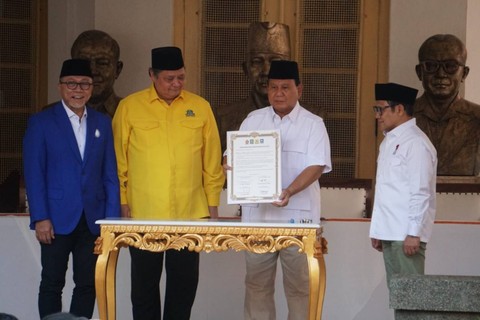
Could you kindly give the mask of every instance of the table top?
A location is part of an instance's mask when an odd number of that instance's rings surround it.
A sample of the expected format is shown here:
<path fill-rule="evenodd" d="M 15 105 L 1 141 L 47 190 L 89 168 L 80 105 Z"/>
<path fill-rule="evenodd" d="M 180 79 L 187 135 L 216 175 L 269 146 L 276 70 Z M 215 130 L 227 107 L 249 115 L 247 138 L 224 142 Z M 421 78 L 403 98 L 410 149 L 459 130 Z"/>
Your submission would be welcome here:
<path fill-rule="evenodd" d="M 270 228 L 293 228 L 314 229 L 318 229 L 322 226 L 320 224 L 299 222 L 282 220 L 276 221 L 253 221 L 245 222 L 227 219 L 206 219 L 184 220 L 164 220 L 160 219 L 156 220 L 149 220 L 129 218 L 105 218 L 107 219 L 97 220 L 95 224 L 104 225 L 120 225 L 124 226 L 131 225 L 165 226 L 201 226 L 224 227 L 247 227 Z"/>

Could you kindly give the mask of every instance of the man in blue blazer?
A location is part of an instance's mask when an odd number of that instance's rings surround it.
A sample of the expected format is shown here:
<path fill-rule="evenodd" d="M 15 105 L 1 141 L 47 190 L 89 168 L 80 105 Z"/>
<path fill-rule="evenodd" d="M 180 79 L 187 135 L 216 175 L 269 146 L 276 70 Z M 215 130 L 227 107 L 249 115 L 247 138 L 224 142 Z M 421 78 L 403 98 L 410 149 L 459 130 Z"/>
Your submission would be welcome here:
<path fill-rule="evenodd" d="M 65 278 L 70 252 L 73 257 L 73 278 L 75 285 L 71 300 L 70 313 L 88 318 L 92 317 L 95 301 L 95 267 L 97 256 L 93 253 L 95 241 L 99 233 L 99 228 L 94 221 L 108 217 L 120 217 L 119 185 L 113 143 L 113 138 L 110 118 L 85 105 L 93 91 L 93 80 L 89 60 L 71 59 L 63 63 L 58 86 L 62 100 L 50 108 L 36 114 L 29 119 L 23 147 L 24 172 L 31 219 L 31 229 L 35 230 L 36 237 L 40 243 L 42 270 L 38 301 L 40 317 L 62 311 L 62 290 L 65 284 Z"/>

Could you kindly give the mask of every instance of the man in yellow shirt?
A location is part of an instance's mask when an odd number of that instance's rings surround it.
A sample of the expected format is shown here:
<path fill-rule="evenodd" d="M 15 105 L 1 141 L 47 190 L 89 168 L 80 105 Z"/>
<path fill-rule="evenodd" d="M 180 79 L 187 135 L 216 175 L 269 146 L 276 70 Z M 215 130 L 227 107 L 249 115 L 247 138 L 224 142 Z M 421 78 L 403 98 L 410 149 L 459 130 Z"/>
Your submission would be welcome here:
<path fill-rule="evenodd" d="M 114 137 L 121 191 L 122 216 L 140 219 L 194 219 L 206 217 L 217 218 L 220 193 L 224 182 L 224 176 L 220 162 L 221 156 L 220 140 L 215 120 L 209 103 L 199 96 L 184 90 L 185 70 L 181 50 L 176 47 L 161 47 L 152 50 L 152 66 L 148 71 L 153 84 L 149 88 L 132 94 L 121 101 L 113 119 Z M 163 320 L 174 320 L 189 319 L 198 283 L 199 254 L 184 249 L 180 251 L 170 250 L 165 253 L 165 265 L 167 276 Z M 137 320 L 161 320 L 159 282 L 161 276 L 164 253 L 154 253 L 130 247 L 131 261 L 133 318 Z"/>

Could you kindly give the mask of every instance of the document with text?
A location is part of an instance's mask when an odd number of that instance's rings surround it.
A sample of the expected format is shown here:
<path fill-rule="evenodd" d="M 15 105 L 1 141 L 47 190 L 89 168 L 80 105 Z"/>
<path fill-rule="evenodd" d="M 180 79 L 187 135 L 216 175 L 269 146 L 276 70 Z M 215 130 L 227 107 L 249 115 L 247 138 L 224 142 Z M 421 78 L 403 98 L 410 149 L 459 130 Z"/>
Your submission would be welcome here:
<path fill-rule="evenodd" d="M 281 177 L 281 139 L 279 130 L 258 130 L 256 131 L 231 131 L 227 132 L 227 164 L 232 168 L 227 173 L 227 187 L 228 197 L 227 202 L 231 204 L 254 203 L 270 203 L 278 200 L 282 190 Z"/>

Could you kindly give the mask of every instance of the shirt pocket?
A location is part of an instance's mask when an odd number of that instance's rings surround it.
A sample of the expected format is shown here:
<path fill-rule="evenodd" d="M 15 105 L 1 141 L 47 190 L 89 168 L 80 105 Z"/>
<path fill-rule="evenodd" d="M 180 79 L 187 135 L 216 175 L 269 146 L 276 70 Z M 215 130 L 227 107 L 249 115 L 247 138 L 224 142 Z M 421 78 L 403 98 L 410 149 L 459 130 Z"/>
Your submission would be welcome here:
<path fill-rule="evenodd" d="M 195 120 L 191 119 L 192 120 L 184 120 L 180 121 L 180 125 L 186 128 L 193 129 L 193 130 L 198 129 L 203 127 L 203 121 L 199 120 Z"/>
<path fill-rule="evenodd" d="M 307 152 L 307 145 L 306 141 L 287 141 L 283 143 L 282 150 L 282 184 L 287 187 L 298 175 L 305 168 L 305 164 Z"/>
<path fill-rule="evenodd" d="M 286 208 L 286 209 L 293 210 L 310 211 L 311 209 L 311 200 L 308 196 L 308 189 L 306 189 L 296 194 L 289 199 L 289 202 Z"/>
<path fill-rule="evenodd" d="M 390 182 L 391 181 L 400 181 L 404 179 L 406 175 L 405 175 L 403 171 L 405 167 L 401 158 L 399 157 L 393 157 L 389 162 L 388 174 Z"/>
<path fill-rule="evenodd" d="M 204 124 L 202 120 L 194 119 L 187 119 L 179 121 L 179 133 L 178 137 L 179 141 L 178 142 L 182 144 L 195 146 L 199 146 L 203 145 L 203 130 Z"/>
<path fill-rule="evenodd" d="M 161 143 L 160 125 L 160 121 L 150 120 L 133 120 L 132 123 L 132 140 L 136 142 L 140 146 L 152 146 Z"/>
<path fill-rule="evenodd" d="M 307 153 L 307 142 L 305 141 L 285 141 L 282 148 L 284 152 L 289 153 L 291 153 L 295 155 L 303 155 Z"/>

